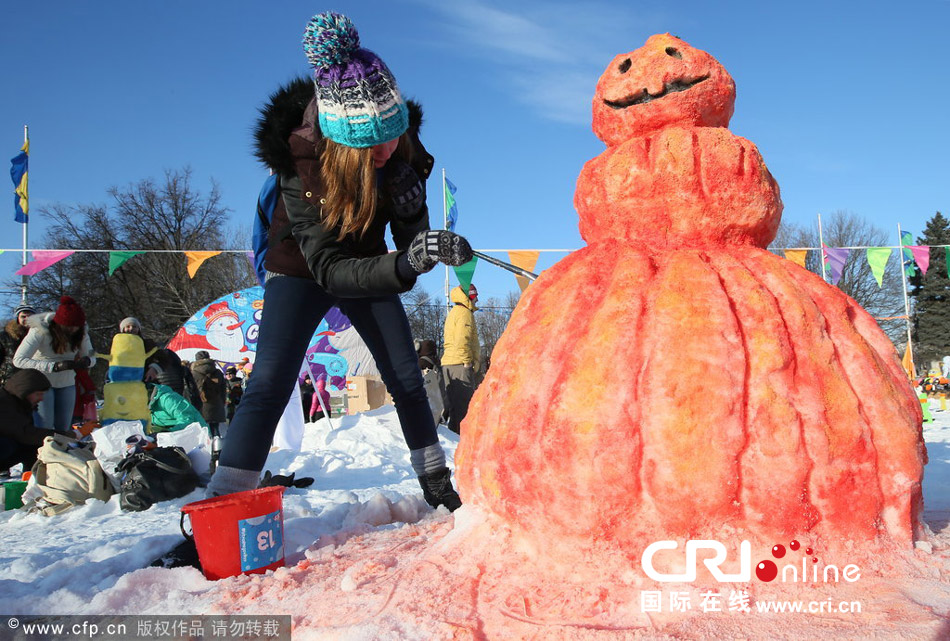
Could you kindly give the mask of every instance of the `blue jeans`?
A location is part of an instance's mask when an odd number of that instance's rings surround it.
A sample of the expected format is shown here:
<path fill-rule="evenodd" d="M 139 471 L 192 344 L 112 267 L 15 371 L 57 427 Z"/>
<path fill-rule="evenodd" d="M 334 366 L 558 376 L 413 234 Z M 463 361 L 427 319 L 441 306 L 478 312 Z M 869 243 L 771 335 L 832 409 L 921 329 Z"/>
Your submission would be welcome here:
<path fill-rule="evenodd" d="M 71 434 L 70 430 L 76 396 L 75 384 L 67 387 L 57 388 L 50 388 L 45 394 L 38 407 L 38 412 L 41 422 L 41 427 Z"/>
<path fill-rule="evenodd" d="M 438 443 L 437 431 L 430 411 L 406 313 L 397 295 L 359 298 L 338 298 L 326 293 L 314 280 L 287 276 L 277 276 L 269 279 L 266 284 L 255 362 L 247 388 L 229 425 L 219 465 L 246 470 L 262 471 L 280 417 L 289 400 L 310 341 L 319 323 L 332 306 L 337 305 L 352 323 L 373 356 L 382 379 L 393 399 L 404 437 L 411 451 Z"/>

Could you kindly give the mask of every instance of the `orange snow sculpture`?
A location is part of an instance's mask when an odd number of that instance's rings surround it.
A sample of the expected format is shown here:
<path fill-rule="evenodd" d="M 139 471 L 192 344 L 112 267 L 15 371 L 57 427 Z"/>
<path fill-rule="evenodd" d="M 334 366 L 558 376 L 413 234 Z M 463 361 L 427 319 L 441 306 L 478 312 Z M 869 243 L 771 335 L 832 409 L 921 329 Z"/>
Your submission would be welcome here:
<path fill-rule="evenodd" d="M 921 435 L 921 409 L 888 339 L 857 303 L 814 275 L 764 249 L 776 233 L 782 210 L 779 190 L 754 144 L 727 131 L 736 92 L 731 77 L 712 56 L 668 34 L 652 36 L 641 49 L 615 57 L 599 81 L 593 103 L 593 129 L 608 148 L 586 164 L 577 182 L 575 201 L 586 246 L 550 268 L 527 290 L 494 352 L 491 370 L 474 398 L 455 460 L 462 500 L 485 507 L 534 544 L 615 550 L 633 558 L 653 541 L 677 538 L 721 538 L 730 534 L 775 543 L 804 535 L 828 545 L 837 541 L 879 539 L 905 545 L 912 541 L 922 505 L 920 482 L 926 455 Z"/>

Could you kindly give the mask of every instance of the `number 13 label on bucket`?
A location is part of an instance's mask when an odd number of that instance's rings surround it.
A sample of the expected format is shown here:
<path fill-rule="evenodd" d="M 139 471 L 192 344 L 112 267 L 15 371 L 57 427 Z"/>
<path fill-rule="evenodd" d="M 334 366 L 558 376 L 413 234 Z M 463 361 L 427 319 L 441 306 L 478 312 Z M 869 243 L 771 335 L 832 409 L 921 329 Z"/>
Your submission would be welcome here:
<path fill-rule="evenodd" d="M 240 543 L 241 549 L 241 572 L 255 570 L 275 563 L 284 559 L 281 512 L 277 511 L 266 515 L 238 521 Z"/>

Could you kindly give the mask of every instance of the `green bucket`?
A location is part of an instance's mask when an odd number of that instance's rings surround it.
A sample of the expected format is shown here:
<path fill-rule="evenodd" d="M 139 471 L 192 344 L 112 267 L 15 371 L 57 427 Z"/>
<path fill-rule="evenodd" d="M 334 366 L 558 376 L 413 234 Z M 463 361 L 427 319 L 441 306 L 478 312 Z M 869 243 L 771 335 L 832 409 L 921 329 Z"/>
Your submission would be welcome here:
<path fill-rule="evenodd" d="M 2 484 L 2 499 L 5 511 L 19 508 L 23 506 L 22 495 L 26 489 L 27 485 L 27 481 L 10 481 Z"/>

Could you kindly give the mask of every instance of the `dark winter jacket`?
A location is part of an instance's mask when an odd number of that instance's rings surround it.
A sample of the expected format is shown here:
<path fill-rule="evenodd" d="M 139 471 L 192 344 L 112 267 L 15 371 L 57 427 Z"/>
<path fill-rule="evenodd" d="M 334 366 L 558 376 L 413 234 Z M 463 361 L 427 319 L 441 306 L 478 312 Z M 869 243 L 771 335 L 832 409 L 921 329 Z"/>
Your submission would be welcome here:
<path fill-rule="evenodd" d="M 53 431 L 35 427 L 33 423 L 33 408 L 26 399 L 33 392 L 50 389 L 50 384 L 46 376 L 37 370 L 25 369 L 17 372 L 8 379 L 0 391 L 0 436 L 11 439 L 24 445 L 41 446 L 45 437 L 54 435 Z"/>
<path fill-rule="evenodd" d="M 365 234 L 352 234 L 338 241 L 339 228 L 326 228 L 321 219 L 322 185 L 318 152 L 322 137 L 317 123 L 317 111 L 310 80 L 298 79 L 271 96 L 270 104 L 263 109 L 256 133 L 259 159 L 280 176 L 282 198 L 275 209 L 270 229 L 265 267 L 269 271 L 301 277 L 312 277 L 328 293 L 341 297 L 357 297 L 407 292 L 415 283 L 402 280 L 396 271 L 396 261 L 418 232 L 428 229 L 428 211 L 424 203 L 415 215 L 403 220 L 395 216 L 392 195 L 381 187 L 374 220 Z M 410 126 L 408 131 L 414 150 L 409 165 L 424 186 L 434 162 L 418 138 L 422 117 L 421 107 L 410 101 Z M 393 158 L 378 172 L 381 186 L 402 182 L 393 178 L 406 170 L 405 164 Z M 388 224 L 397 251 L 389 254 L 385 240 L 385 231 Z M 288 224 L 294 237 L 288 237 Z"/>
<path fill-rule="evenodd" d="M 224 374 L 217 365 L 215 361 L 209 358 L 196 360 L 190 367 L 202 402 L 201 409 L 202 416 L 210 423 L 220 423 L 226 421 L 226 405 L 227 387 Z"/>
<path fill-rule="evenodd" d="M 18 347 L 28 332 L 28 328 L 19 325 L 16 319 L 12 319 L 5 326 L 2 332 L 0 332 L 0 358 L 2 358 L 2 363 L 0 363 L 0 386 L 20 369 L 13 365 L 13 359 Z"/>
<path fill-rule="evenodd" d="M 162 369 L 158 375 L 157 382 L 170 388 L 178 394 L 183 396 L 185 386 L 183 368 L 180 357 L 172 350 L 165 348 L 159 348 L 144 362 L 147 369 L 152 363 L 156 364 Z M 149 340 L 144 340 L 145 344 L 146 352 L 154 346 L 154 342 Z"/>

